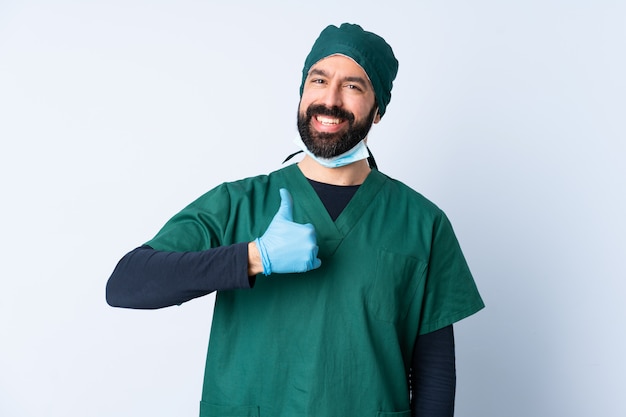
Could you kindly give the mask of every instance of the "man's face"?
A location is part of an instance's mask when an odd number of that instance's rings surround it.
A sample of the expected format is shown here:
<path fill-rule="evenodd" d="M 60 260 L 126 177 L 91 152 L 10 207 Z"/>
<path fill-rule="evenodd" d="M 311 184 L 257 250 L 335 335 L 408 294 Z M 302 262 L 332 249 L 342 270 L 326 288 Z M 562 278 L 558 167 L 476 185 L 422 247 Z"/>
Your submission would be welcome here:
<path fill-rule="evenodd" d="M 372 125 L 380 120 L 377 110 L 374 91 L 364 70 L 353 60 L 341 55 L 333 55 L 318 62 L 311 69 L 305 81 L 298 113 L 298 129 L 302 139 L 309 150 L 318 157 L 329 158 L 345 153 L 366 137 Z"/>

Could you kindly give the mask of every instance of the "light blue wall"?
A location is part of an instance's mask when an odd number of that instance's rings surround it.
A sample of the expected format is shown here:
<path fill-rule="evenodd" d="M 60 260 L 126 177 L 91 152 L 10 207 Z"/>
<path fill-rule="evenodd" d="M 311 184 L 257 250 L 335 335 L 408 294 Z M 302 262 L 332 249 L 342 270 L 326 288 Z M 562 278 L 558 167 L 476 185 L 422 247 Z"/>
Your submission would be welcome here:
<path fill-rule="evenodd" d="M 213 300 L 211 296 L 161 311 L 125 311 L 105 306 L 104 284 L 120 256 L 149 239 L 172 214 L 219 182 L 273 170 L 292 151 L 301 67 L 312 41 L 326 24 L 353 21 L 384 36 L 392 44 L 401 63 L 388 113 L 369 138 L 381 170 L 408 183 L 441 206 L 450 216 L 488 308 L 456 326 L 458 366 L 457 417 L 625 416 L 626 408 L 622 399 L 625 353 L 626 160 L 626 5 L 617 1 L 418 1 L 411 7 L 406 1 L 232 2 L 227 6 L 198 1 L 4 1 L 0 3 L 0 231 L 0 416 L 194 416 L 197 412 Z"/>

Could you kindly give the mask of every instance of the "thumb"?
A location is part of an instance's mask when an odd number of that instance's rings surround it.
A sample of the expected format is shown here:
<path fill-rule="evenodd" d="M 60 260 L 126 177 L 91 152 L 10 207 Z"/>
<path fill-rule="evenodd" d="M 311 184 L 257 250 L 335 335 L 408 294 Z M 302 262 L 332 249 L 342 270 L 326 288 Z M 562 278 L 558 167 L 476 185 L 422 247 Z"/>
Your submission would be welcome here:
<path fill-rule="evenodd" d="M 287 189 L 282 188 L 279 190 L 281 198 L 281 203 L 277 215 L 288 221 L 293 221 L 293 214 L 292 205 L 293 201 L 291 195 Z"/>

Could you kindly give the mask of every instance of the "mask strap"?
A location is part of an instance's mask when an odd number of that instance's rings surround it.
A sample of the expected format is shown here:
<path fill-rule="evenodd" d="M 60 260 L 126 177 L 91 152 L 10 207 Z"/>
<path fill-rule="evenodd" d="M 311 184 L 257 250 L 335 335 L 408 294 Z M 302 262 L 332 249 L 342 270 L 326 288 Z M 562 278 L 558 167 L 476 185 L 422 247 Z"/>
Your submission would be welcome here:
<path fill-rule="evenodd" d="M 378 169 L 377 164 L 374 157 L 369 148 L 369 147 L 365 146 L 368 152 L 368 158 L 367 158 L 369 166 L 373 169 Z M 291 159 L 296 155 L 303 152 L 302 150 L 299 150 L 287 156 L 283 162 L 282 161 L 283 164 L 287 162 Z"/>
<path fill-rule="evenodd" d="M 282 162 L 283 164 L 290 160 L 291 159 L 296 155 L 303 152 L 303 150 L 300 150 L 293 153 L 286 157 L 286 159 Z"/>
<path fill-rule="evenodd" d="M 369 147 L 366 146 L 367 151 L 369 156 L 368 156 L 367 160 L 370 167 L 370 168 L 374 169 L 378 169 L 376 162 L 373 155 L 370 150 Z"/>

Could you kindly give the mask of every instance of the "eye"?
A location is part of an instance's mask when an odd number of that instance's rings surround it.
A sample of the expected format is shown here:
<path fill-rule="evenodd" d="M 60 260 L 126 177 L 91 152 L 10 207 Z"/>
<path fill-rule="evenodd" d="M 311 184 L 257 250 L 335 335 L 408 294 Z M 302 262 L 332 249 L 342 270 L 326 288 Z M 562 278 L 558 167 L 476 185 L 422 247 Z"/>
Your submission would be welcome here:
<path fill-rule="evenodd" d="M 361 92 L 362 90 L 362 89 L 359 85 L 355 84 L 347 84 L 346 87 L 347 88 L 350 90 L 358 91 Z"/>

